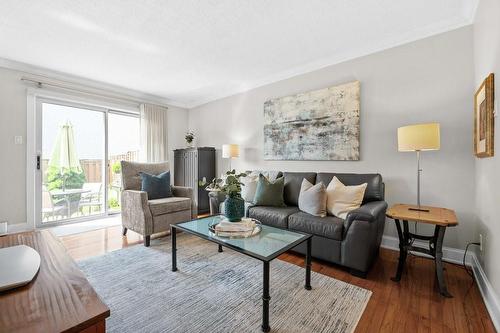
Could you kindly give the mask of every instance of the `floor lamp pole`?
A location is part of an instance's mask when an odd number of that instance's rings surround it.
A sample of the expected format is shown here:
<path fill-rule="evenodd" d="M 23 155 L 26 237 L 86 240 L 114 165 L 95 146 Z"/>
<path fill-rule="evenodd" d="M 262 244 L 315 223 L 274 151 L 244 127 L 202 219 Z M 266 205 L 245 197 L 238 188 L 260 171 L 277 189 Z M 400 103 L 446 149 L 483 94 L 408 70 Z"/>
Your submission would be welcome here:
<path fill-rule="evenodd" d="M 419 210 L 421 208 L 420 195 L 420 177 L 422 169 L 420 167 L 420 151 L 416 151 L 417 157 L 417 206 Z"/>
<path fill-rule="evenodd" d="M 408 208 L 411 210 L 426 212 L 430 212 L 429 211 L 428 209 L 423 209 L 421 208 L 420 193 L 420 178 L 422 170 L 420 166 L 420 150 L 418 150 L 416 151 L 417 157 L 417 207 L 415 208 Z"/>

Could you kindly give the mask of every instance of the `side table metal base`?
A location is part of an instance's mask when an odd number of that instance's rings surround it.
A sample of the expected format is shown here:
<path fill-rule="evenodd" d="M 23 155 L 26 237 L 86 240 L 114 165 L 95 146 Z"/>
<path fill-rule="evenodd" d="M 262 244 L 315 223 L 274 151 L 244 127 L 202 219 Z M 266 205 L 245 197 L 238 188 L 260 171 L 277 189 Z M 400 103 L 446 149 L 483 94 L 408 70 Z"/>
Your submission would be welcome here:
<path fill-rule="evenodd" d="M 410 251 L 426 254 L 431 256 L 434 258 L 436 271 L 436 276 L 439 288 L 440 294 L 445 297 L 454 297 L 448 292 L 444 276 L 444 266 L 442 260 L 443 253 L 442 250 L 444 236 L 446 227 L 438 225 L 435 226 L 434 236 L 427 236 L 414 234 L 409 232 L 408 221 L 403 219 L 403 230 L 401 227 L 401 222 L 395 218 L 395 222 L 398 234 L 400 251 L 396 275 L 390 279 L 393 281 L 400 282 L 408 253 Z M 415 239 L 423 240 L 429 242 L 429 249 L 424 248 L 412 245 L 414 240 Z"/>

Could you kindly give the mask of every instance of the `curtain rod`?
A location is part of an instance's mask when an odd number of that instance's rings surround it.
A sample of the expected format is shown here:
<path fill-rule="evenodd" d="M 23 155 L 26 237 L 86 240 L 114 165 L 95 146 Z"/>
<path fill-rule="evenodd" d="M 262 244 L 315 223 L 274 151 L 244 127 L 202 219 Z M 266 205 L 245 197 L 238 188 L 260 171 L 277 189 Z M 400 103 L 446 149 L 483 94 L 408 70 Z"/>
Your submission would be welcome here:
<path fill-rule="evenodd" d="M 80 88 L 77 88 L 64 85 L 64 83 L 61 84 L 49 82 L 34 78 L 23 77 L 19 80 L 36 84 L 38 88 L 42 88 L 43 85 L 71 91 L 85 94 L 89 95 L 102 97 L 122 101 L 126 101 L 139 104 L 146 103 L 158 105 L 164 107 L 168 109 L 168 106 L 162 103 L 153 102 L 140 99 L 131 98 L 127 97 L 123 97 L 114 95 L 101 93 L 88 90 L 84 90 Z M 88 88 L 94 89 L 98 89 L 90 87 Z"/>

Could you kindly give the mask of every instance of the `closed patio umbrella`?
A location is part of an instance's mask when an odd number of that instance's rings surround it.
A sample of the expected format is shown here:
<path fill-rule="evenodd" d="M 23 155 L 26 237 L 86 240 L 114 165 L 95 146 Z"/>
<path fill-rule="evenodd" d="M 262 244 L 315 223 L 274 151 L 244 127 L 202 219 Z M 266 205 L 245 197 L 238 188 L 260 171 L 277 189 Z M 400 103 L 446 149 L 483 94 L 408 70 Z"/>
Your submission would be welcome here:
<path fill-rule="evenodd" d="M 65 175 L 71 171 L 82 172 L 82 170 L 76 150 L 74 139 L 73 126 L 68 120 L 64 125 L 62 125 L 58 134 L 48 166 L 51 167 L 57 168 L 63 177 L 63 189 L 65 189 Z"/>

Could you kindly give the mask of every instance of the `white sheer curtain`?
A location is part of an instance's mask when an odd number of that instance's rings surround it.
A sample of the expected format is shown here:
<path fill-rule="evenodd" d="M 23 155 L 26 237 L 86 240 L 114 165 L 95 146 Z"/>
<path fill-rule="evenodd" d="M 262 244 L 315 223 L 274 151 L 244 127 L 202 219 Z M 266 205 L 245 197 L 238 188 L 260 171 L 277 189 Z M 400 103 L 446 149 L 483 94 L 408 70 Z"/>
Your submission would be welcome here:
<path fill-rule="evenodd" d="M 142 161 L 153 162 L 158 162 L 167 161 L 168 152 L 167 143 L 167 108 L 165 107 L 149 104 L 141 104 L 140 109 L 141 148 L 140 153 L 140 157 Z"/>

